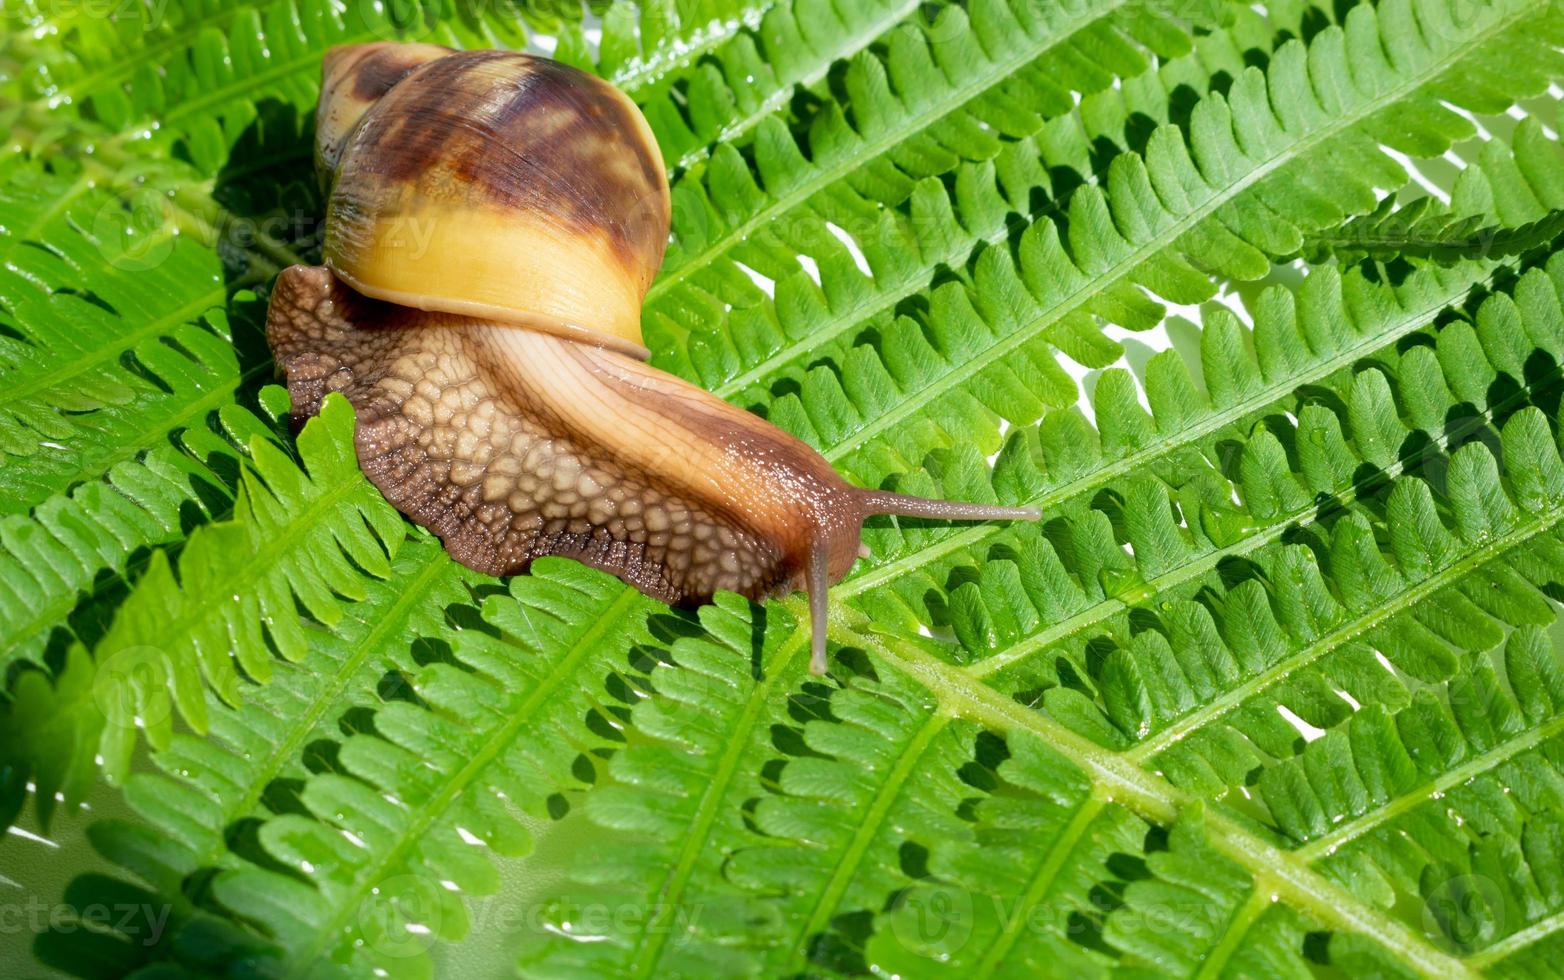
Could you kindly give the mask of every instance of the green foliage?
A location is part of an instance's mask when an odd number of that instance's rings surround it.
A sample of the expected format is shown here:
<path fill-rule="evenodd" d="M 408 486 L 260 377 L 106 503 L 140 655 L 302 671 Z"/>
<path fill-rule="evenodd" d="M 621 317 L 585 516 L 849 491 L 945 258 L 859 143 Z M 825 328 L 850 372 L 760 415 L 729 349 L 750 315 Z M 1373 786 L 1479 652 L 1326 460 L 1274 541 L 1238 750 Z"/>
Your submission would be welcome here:
<path fill-rule="evenodd" d="M 1511 255 L 1548 246 L 1564 228 L 1564 212 L 1555 211 L 1515 229 L 1483 224 L 1487 215 L 1479 213 L 1458 217 L 1436 206 L 1434 199 L 1425 197 L 1399 208 L 1389 197 L 1371 214 L 1355 218 L 1324 234 L 1309 236 L 1303 249 L 1315 263 L 1332 256 L 1344 262 L 1357 262 L 1369 258 L 1388 261 L 1414 257 L 1446 260 Z"/>
<path fill-rule="evenodd" d="M 8 941 L 5 960 L 81 976 L 755 975 L 1552 975 L 1564 943 L 1564 626 L 1564 461 L 1558 417 L 1564 390 L 1564 152 L 1556 138 L 1564 13 L 1548 0 L 1216 3 L 665 0 L 359 3 L 173 0 L 106 16 L 90 3 L 8 6 L 0 103 L 10 150 L 0 172 L 0 816 L 13 828 L 3 872 L 52 914 Z M 559 559 L 503 582 L 465 570 L 385 503 L 354 465 L 351 408 L 339 398 L 294 434 L 258 326 L 270 276 L 318 248 L 308 132 L 322 52 L 337 44 L 392 38 L 545 49 L 616 81 L 642 106 L 664 151 L 676 200 L 670 250 L 643 317 L 656 361 L 798 433 L 857 483 L 1043 508 L 1041 524 L 961 526 L 876 518 L 864 533 L 873 554 L 834 590 L 831 674 L 808 676 L 800 600 L 669 611 L 608 577 Z M 70 880 L 40 886 L 38 839 L 80 837 L 51 855 Z M 155 912 L 105 923 L 90 911 L 105 902 Z"/>

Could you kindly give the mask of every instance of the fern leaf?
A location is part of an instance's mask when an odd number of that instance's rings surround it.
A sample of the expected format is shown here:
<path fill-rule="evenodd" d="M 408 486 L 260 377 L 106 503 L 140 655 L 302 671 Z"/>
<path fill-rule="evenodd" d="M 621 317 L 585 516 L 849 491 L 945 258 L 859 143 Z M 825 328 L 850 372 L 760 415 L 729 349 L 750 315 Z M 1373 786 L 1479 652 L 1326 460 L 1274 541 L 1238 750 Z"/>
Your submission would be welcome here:
<path fill-rule="evenodd" d="M 1115 74 L 1134 75 L 1147 65 L 1131 38 L 1144 20 L 1124 8 L 1054 9 L 996 2 L 945 14 L 932 39 L 901 30 L 883 59 L 866 53 L 848 65 L 848 87 L 867 119 L 857 130 L 838 105 L 819 111 L 804 139 L 777 117 L 759 123 L 753 137 L 754 173 L 738 152 L 720 147 L 706 168 L 675 183 L 676 219 L 664 275 L 652 286 L 642 324 L 654 340 L 665 335 L 678 346 L 657 345 L 662 362 L 729 396 L 744 391 L 796 358 L 849 329 L 861 330 L 925 284 L 922 272 L 943 263 L 959 267 L 979 242 L 1001 240 L 1008 232 L 1006 212 L 1034 213 L 1033 195 L 1058 196 L 1038 158 L 1068 166 L 1089 155 L 1085 140 L 1058 123 L 1041 133 L 1046 121 L 1068 115 L 1070 86 L 1089 94 L 1108 88 Z M 1015 115 L 1016 96 L 1004 78 L 1011 65 L 1022 63 L 1036 109 Z M 1106 72 L 1080 50 L 1096 43 L 1120 52 Z M 1242 71 L 1239 53 L 1216 51 L 1216 65 Z M 1268 38 L 1250 13 L 1244 21 L 1265 48 Z M 1081 152 L 1053 160 L 1059 138 Z M 744 269 L 773 281 L 775 300 Z M 800 253 L 822 272 L 816 278 L 801 268 Z M 954 195 L 937 177 L 954 183 Z M 1177 62 L 1200 64 L 1192 55 Z"/>
<path fill-rule="evenodd" d="M 649 640 L 641 624 L 646 602 L 602 574 L 562 561 L 541 561 L 534 575 L 512 580 L 513 595 L 494 594 L 483 600 L 481 624 L 465 588 L 479 578 L 451 563 L 431 539 L 404 545 L 394 562 L 397 585 L 377 584 L 339 627 L 311 647 L 335 666 L 324 686 L 316 672 L 287 664 L 243 706 L 212 705 L 212 741 L 176 734 L 170 747 L 156 754 L 163 776 L 132 775 L 126 790 L 141 817 L 175 840 L 147 867 L 148 829 L 128 824 L 104 828 L 96 842 L 109 857 L 135 864 L 152 880 L 173 882 L 206 866 L 227 865 L 211 886 L 218 910 L 264 927 L 224 937 L 224 949 L 263 948 L 302 968 L 324 955 L 348 957 L 359 969 L 406 967 L 438 940 L 460 938 L 470 926 L 464 904 L 495 894 L 499 880 L 492 864 L 528 852 L 534 820 L 570 807 L 569 799 L 598 780 L 593 759 L 611 750 L 621 737 L 577 731 L 583 712 L 596 712 L 611 727 L 626 705 L 600 686 L 602 673 L 629 643 Z M 329 771 L 303 764 L 306 749 L 352 725 L 379 691 L 373 725 L 335 749 Z M 251 861 L 231 852 L 227 829 L 236 821 L 254 822 L 263 851 L 283 861 Z M 452 649 L 425 641 L 451 616 L 472 626 Z M 213 910 L 189 909 L 175 928 L 193 934 L 214 928 Z M 230 786 L 274 787 L 266 796 L 233 797 Z"/>
<path fill-rule="evenodd" d="M 61 195 L 44 221 L 19 228 L 10 246 L 12 286 L 0 295 L 18 337 L 0 337 L 0 365 L 9 381 L 0 397 L 0 511 L 19 513 L 153 444 L 163 432 L 187 425 L 233 399 L 236 388 L 259 375 L 257 369 L 242 370 L 235 349 L 236 331 L 222 309 L 226 296 L 215 257 L 196 244 L 179 238 L 161 239 L 166 229 L 132 229 L 113 197 L 97 191 L 78 198 L 83 181 L 49 180 L 38 189 Z M 40 281 L 54 284 L 47 293 L 36 289 Z M 9 203 L 15 192 L 1 192 Z"/>
<path fill-rule="evenodd" d="M 1126 602 L 1102 587 L 1101 575 L 1091 571 L 1116 558 L 1114 532 L 1093 539 L 1083 533 L 1086 526 L 1112 527 L 1101 510 L 1086 510 L 1048 537 L 1070 534 L 1065 568 L 1073 564 L 1081 590 L 1075 593 L 1070 619 L 1029 636 L 1014 632 L 992 638 L 996 646 L 1010 645 L 974 669 L 983 676 L 1010 669 L 1031 654 L 1099 625 L 1108 632 L 1089 643 L 1100 650 L 1107 641 L 1119 648 L 1100 668 L 1113 725 L 1133 741 L 1144 738 L 1160 726 L 1158 718 L 1181 715 L 1193 705 L 1230 690 L 1241 674 L 1274 667 L 1267 657 L 1275 656 L 1282 646 L 1255 637 L 1274 636 L 1279 625 L 1294 642 L 1322 644 L 1308 647 L 1307 661 L 1336 658 L 1353 681 L 1368 686 L 1344 689 L 1362 704 L 1392 698 L 1375 669 L 1364 672 L 1362 659 L 1368 652 L 1355 646 L 1331 655 L 1334 645 L 1368 630 L 1388 656 L 1406 659 L 1429 656 L 1415 640 L 1421 627 L 1400 612 L 1423 596 L 1441 609 L 1440 617 L 1466 617 L 1462 625 L 1446 622 L 1437 627 L 1447 637 L 1478 629 L 1487 613 L 1512 622 L 1533 621 L 1543 615 L 1529 589 L 1499 568 L 1485 573 L 1490 582 L 1473 590 L 1482 611 L 1444 588 L 1450 575 L 1473 574 L 1457 557 L 1514 547 L 1525 554 L 1532 535 L 1541 535 L 1536 547 L 1549 548 L 1549 524 L 1527 524 L 1520 515 L 1550 512 L 1549 489 L 1559 478 L 1556 452 L 1535 408 L 1523 410 L 1524 387 L 1493 389 L 1501 399 L 1492 409 L 1511 445 L 1505 457 L 1517 466 L 1507 493 L 1476 439 L 1486 422 L 1480 415 L 1462 423 L 1455 431 L 1416 434 L 1404 428 L 1405 443 L 1421 458 L 1391 466 L 1400 473 L 1435 466 L 1450 517 L 1440 516 L 1424 483 L 1404 476 L 1390 487 L 1375 488 L 1384 477 L 1371 469 L 1365 488 L 1357 483 L 1361 476 L 1354 466 L 1340 468 L 1346 475 L 1345 483 L 1312 487 L 1316 493 L 1347 489 L 1352 496 L 1382 500 L 1389 525 L 1379 527 L 1380 518 L 1338 520 L 1328 541 L 1320 541 L 1322 556 L 1342 583 L 1341 600 L 1324 588 L 1316 560 L 1306 548 L 1277 541 L 1276 535 L 1291 522 L 1313 522 L 1317 504 L 1300 494 L 1296 476 L 1280 475 L 1299 506 L 1269 530 L 1221 546 L 1201 533 L 1209 521 L 1185 521 L 1181 530 L 1166 509 L 1149 511 L 1175 543 L 1190 540 L 1206 553 L 1197 561 L 1188 555 L 1175 573 L 1142 561 L 1142 551 L 1159 552 L 1147 537 L 1153 531 L 1135 529 L 1127 503 L 1121 531 L 1136 550 L 1137 581 L 1146 582 L 1148 594 L 1169 598 L 1191 594 L 1191 586 L 1215 571 L 1222 578 L 1219 591 L 1236 593 L 1256 586 L 1231 566 L 1240 557 L 1266 571 L 1273 613 L 1251 597 L 1244 598 L 1241 608 L 1261 612 L 1262 619 L 1236 623 L 1231 608 L 1221 617 L 1235 636 L 1225 645 L 1213 629 L 1211 612 L 1190 606 L 1178 617 L 1193 616 L 1186 627 L 1170 629 L 1172 648 L 1143 649 L 1157 634 L 1141 634 L 1133 646 L 1114 622 Z M 1480 348 L 1473 342 L 1480 358 L 1482 349 L 1504 350 L 1506 335 L 1528 334 L 1551 350 L 1551 325 L 1558 323 L 1559 297 L 1554 281 L 1540 270 L 1531 270 L 1515 289 L 1531 315 L 1521 315 L 1511 297 L 1500 295 L 1491 298 L 1478 311 L 1478 329 L 1491 337 Z M 1325 696 L 1307 701 L 1316 707 L 1304 712 L 1294 697 L 1303 697 L 1312 677 L 1288 686 L 1278 699 L 1313 725 L 1329 727 L 1349 712 L 1345 700 Z M 1206 742 L 1181 724 L 1149 741 L 1148 755 L 1171 748 L 1173 756 L 1162 760 L 1169 772 Z M 1248 731 L 1271 730 L 1279 740 L 1268 742 L 1272 749 L 1287 745 L 1290 729 L 1265 710 L 1243 712 Z M 1275 471 L 1240 487 L 1245 498 L 1276 499 Z M 995 576 L 995 590 L 1012 575 L 1022 581 L 1048 582 L 1026 565 L 1003 566 L 983 577 Z M 1301 412 L 1295 439 L 1307 480 L 1310 412 Z M 1152 679 L 1133 666 L 1136 663 L 1177 664 L 1179 669 Z M 1429 363 L 1429 347 L 1410 347 L 1407 363 Z M 1428 665 L 1404 668 L 1425 680 L 1444 679 Z M 1470 358 L 1451 361 L 1451 373 L 1470 374 L 1476 365 Z M 1472 335 L 1471 327 L 1458 320 L 1438 335 Z M 990 593 L 984 580 L 977 588 L 988 605 L 997 605 L 1003 590 Z M 1038 679 L 1025 667 L 1015 669 L 1006 684 Z M 1267 453 L 1273 433 L 1268 428 L 1250 449 Z M 1438 440 L 1448 439 L 1453 454 L 1441 465 Z M 1305 661 L 1293 660 L 1269 676 L 1278 679 Z M 1238 698 L 1204 710 L 1222 713 L 1237 707 Z M 1331 452 L 1351 458 L 1351 449 L 1337 440 Z M 973 603 L 952 607 L 953 613 L 971 617 Z M 1557 386 L 1556 368 L 1542 378 L 1541 384 Z M 1335 422 L 1335 416 L 1314 405 L 1314 416 Z M 1374 540 L 1390 540 L 1391 554 L 1383 555 Z M 1225 492 L 1207 490 L 1206 501 L 1225 498 Z M 970 626 L 956 628 L 956 636 L 974 635 Z M 1154 499 L 1168 501 L 1169 491 L 1159 488 Z M 1221 512 L 1231 513 L 1230 504 L 1218 503 Z M 1067 527 L 1081 521 L 1082 532 Z"/>
<path fill-rule="evenodd" d="M 1474 214 L 1458 218 L 1432 206 L 1432 198 L 1423 198 L 1401 208 L 1393 207 L 1393 199 L 1387 198 L 1374 213 L 1355 218 L 1327 234 L 1308 236 L 1304 250 L 1311 262 L 1320 262 L 1330 255 L 1347 264 L 1371 257 L 1387 261 L 1412 258 L 1431 258 L 1444 261 L 1513 255 L 1544 247 L 1564 232 L 1564 212 L 1558 211 L 1515 228 L 1484 225 L 1484 215 Z"/>
<path fill-rule="evenodd" d="M 5 762 L 21 773 L 52 766 L 65 771 L 40 774 L 40 783 L 82 785 L 80 770 L 102 767 L 112 780 L 124 778 L 139 730 L 158 748 L 170 743 L 175 713 L 198 733 L 207 728 L 206 684 L 227 701 L 238 699 L 240 673 L 263 682 L 270 677 L 272 647 L 286 659 L 299 659 L 307 644 L 293 607 L 295 600 L 317 620 L 332 624 L 343 614 L 338 596 L 362 598 L 364 574 L 384 577 L 404 532 L 401 518 L 359 473 L 351 448 L 352 410 L 340 402 L 301 434 L 300 447 L 307 470 L 302 471 L 265 440 L 250 446 L 255 472 L 245 478 L 231 521 L 205 526 L 192 534 L 180 557 L 181 581 L 175 581 L 165 552 L 155 552 L 139 584 L 92 653 L 91 666 L 74 665 L 73 680 L 51 695 L 31 695 L 54 704 L 52 727 L 71 730 L 73 749 L 63 757 L 35 756 L 11 743 L 4 747 Z M 206 598 L 217 593 L 233 598 L 215 605 Z"/>
<path fill-rule="evenodd" d="M 222 434 L 203 428 L 181 433 L 178 446 L 155 447 L 139 459 L 117 463 L 98 479 L 46 500 L 26 516 L 10 515 L 0 521 L 0 663 L 37 658 L 87 591 L 108 589 L 109 583 L 98 578 L 103 571 L 123 575 L 140 549 L 179 541 L 192 522 L 220 519 L 230 514 L 241 448 L 275 437 L 274 432 L 253 415 L 232 404 L 217 410 L 215 426 Z"/>
<path fill-rule="evenodd" d="M 1541 270 L 1529 272 L 1516 292 L 1527 311 L 1527 327 L 1507 319 L 1515 304 L 1490 303 L 1481 342 L 1469 328 L 1442 335 L 1446 347 L 1466 337 L 1471 356 L 1410 351 L 1402 367 L 1388 365 L 1383 377 L 1415 371 L 1417 380 L 1399 386 L 1410 419 L 1405 424 L 1370 406 L 1372 375 L 1359 382 L 1342 368 L 1424 325 L 1438 310 L 1493 273 L 1493 266 L 1483 263 L 1415 272 L 1394 286 L 1359 270 L 1317 269 L 1297 294 L 1272 286 L 1254 304 L 1253 354 L 1238 349 L 1221 362 L 1250 377 L 1250 394 L 1239 398 L 1240 385 L 1193 378 L 1174 352 L 1160 354 L 1145 380 L 1146 396 L 1156 410 L 1146 418 L 1133 377 L 1117 368 L 1103 373 L 1092 396 L 1097 432 L 1075 413 L 1054 413 L 1033 433 L 1014 435 L 996 461 L 993 490 L 1005 499 L 1067 510 L 1132 472 L 1152 471 L 1176 490 L 1206 473 L 1206 499 L 1191 500 L 1190 529 L 1222 549 L 1305 513 L 1312 494 L 1355 484 L 1356 474 L 1329 476 L 1317 466 L 1383 465 L 1401 456 L 1401 442 L 1415 429 L 1438 436 L 1450 411 L 1466 397 L 1479 407 L 1489 403 L 1487 387 L 1498 375 L 1484 350 L 1511 351 L 1499 360 L 1516 386 L 1547 385 L 1549 359 L 1555 360 L 1555 290 Z M 912 629 L 949 623 L 928 594 L 950 578 L 992 561 L 994 548 L 1009 548 L 1015 529 L 988 527 L 945 532 L 927 530 L 871 533 L 866 539 L 879 562 L 840 588 L 869 615 Z M 1287 453 L 1313 442 L 1290 437 L 1291 422 L 1275 429 L 1269 422 L 1285 412 L 1314 425 L 1323 407 L 1312 386 L 1277 406 L 1259 385 L 1263 382 L 1287 390 L 1329 382 L 1348 411 L 1329 424 L 1355 431 L 1363 445 L 1345 453 L 1305 454 L 1281 465 L 1290 471 L 1316 466 L 1301 480 L 1277 472 L 1276 434 L 1288 436 Z M 1101 585 L 1094 570 L 1082 582 L 1083 598 L 1036 598 L 1053 618 L 1082 611 L 1084 598 Z M 1201 339 L 1204 362 L 1216 361 L 1221 345 L 1232 347 L 1235 339 L 1219 314 Z M 1212 490 L 1243 475 L 1243 509 L 1222 500 L 1238 490 Z M 1208 389 L 1192 410 L 1172 393 L 1188 387 Z M 978 463 L 969 457 L 953 470 L 971 474 Z M 1444 364 L 1461 396 L 1450 390 Z M 1515 388 L 1494 393 L 1504 399 Z"/>
<path fill-rule="evenodd" d="M 1564 269 L 1549 222 L 1564 206 L 1555 135 L 1537 120 L 1493 121 L 1560 75 L 1558 8 L 1520 0 L 1458 10 L 1442 0 L 1156 9 L 980 0 L 960 7 L 702 0 L 574 7 L 270 2 L 233 8 L 183 1 L 122 59 L 126 27 L 80 19 L 68 8 L 8 7 L 6 97 L 20 96 L 0 250 L 0 352 L 30 383 L 0 411 L 0 442 L 23 493 L 0 525 L 0 624 L 9 698 L 0 710 L 0 819 L 48 822 L 110 775 L 125 810 L 90 827 L 91 846 L 128 875 L 78 874 L 32 955 L 70 973 L 420 975 L 440 969 L 556 975 L 775 974 L 1547 974 L 1564 918 L 1558 868 L 1563 670 L 1556 646 L 1564 473 L 1556 423 L 1564 348 Z M 290 444 L 244 410 L 266 358 L 246 341 L 243 287 L 288 257 L 286 242 L 222 243 L 229 281 L 187 236 L 289 204 L 323 47 L 382 35 L 517 46 L 541 25 L 558 57 L 619 79 L 646 109 L 676 171 L 677 242 L 646 321 L 660 360 L 811 440 L 857 482 L 1044 506 L 1043 525 L 952 528 L 889 519 L 867 530 L 876 559 L 836 589 L 831 676 L 805 676 L 798 604 L 720 600 L 696 615 L 666 612 L 605 576 L 559 561 L 500 584 L 461 569 L 363 484 L 339 400 Z M 174 219 L 125 237 L 135 247 L 181 240 L 165 277 L 124 275 L 119 239 L 138 172 L 175 205 Z M 1410 217 L 1427 249 L 1371 247 L 1278 269 L 1275 261 Z M 1438 156 L 1467 159 L 1445 206 L 1393 211 Z M 146 946 L 141 923 L 90 923 L 97 900 L 168 909 L 163 940 Z M 1127 335 L 1197 302 L 1200 326 L 1169 320 L 1160 354 Z M 42 450 L 55 432 L 92 452 L 73 470 Z M 217 299 L 164 324 L 157 317 L 215 287 Z M 1462 252 L 1461 237 L 1494 228 L 1488 252 Z"/>
<path fill-rule="evenodd" d="M 114 624 L 93 652 L 100 671 L 116 672 L 113 664 L 127 653 L 160 648 L 168 664 L 167 692 L 184 720 L 199 732 L 206 728 L 202 678 L 226 701 L 237 700 L 239 672 L 264 684 L 272 670 L 267 641 L 286 660 L 298 660 L 307 644 L 293 611 L 295 600 L 313 619 L 330 626 L 342 616 L 341 598 L 362 599 L 364 574 L 384 578 L 404 534 L 402 519 L 360 474 L 350 446 L 352 410 L 339 400 L 301 433 L 298 446 L 306 470 L 300 471 L 277 449 L 263 442 L 250 448 L 256 475 L 244 481 L 232 520 L 197 529 L 181 552 L 177 583 L 163 552 L 155 555 L 137 589 L 117 613 Z M 165 745 L 171 733 L 172 714 L 164 710 L 160 719 L 143 714 L 141 726 L 112 713 L 105 718 L 116 751 L 103 752 L 110 776 L 122 776 L 131 745 L 122 738 L 140 726 L 155 745 Z M 214 604 L 207 598 L 214 595 L 238 596 L 229 603 Z"/>

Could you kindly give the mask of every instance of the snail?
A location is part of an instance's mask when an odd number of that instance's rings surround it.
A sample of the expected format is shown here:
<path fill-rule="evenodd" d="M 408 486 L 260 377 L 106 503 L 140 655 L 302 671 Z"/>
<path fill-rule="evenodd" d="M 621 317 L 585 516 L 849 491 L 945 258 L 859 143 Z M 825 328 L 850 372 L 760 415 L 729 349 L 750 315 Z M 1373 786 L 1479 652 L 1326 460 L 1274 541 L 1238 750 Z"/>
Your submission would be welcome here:
<path fill-rule="evenodd" d="M 1036 509 L 931 500 L 849 485 L 816 450 L 757 416 L 646 363 L 639 309 L 669 240 L 670 194 L 661 154 L 637 106 L 605 81 L 551 60 L 517 53 L 386 43 L 335 48 L 325 56 L 314 155 L 327 198 L 323 267 L 293 266 L 281 272 L 271 294 L 266 330 L 299 419 L 314 415 L 327 392 L 341 392 L 356 409 L 355 448 L 362 471 L 396 508 L 440 537 L 454 560 L 495 576 L 519 573 L 540 555 L 566 556 L 606 571 L 664 603 L 694 606 L 727 589 L 757 601 L 805 590 L 812 620 L 811 671 L 826 669 L 827 591 L 862 556 L 861 524 L 875 513 L 958 520 L 1037 519 Z"/>

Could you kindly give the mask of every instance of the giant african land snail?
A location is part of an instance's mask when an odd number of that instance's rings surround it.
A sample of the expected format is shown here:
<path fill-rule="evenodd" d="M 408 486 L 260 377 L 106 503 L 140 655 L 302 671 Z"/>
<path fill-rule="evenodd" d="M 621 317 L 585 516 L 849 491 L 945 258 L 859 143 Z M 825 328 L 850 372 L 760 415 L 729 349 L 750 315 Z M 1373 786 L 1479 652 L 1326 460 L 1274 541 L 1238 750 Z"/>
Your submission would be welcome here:
<path fill-rule="evenodd" d="M 825 670 L 827 590 L 859 557 L 861 524 L 869 514 L 895 514 L 958 520 L 1036 519 L 1036 510 L 931 500 L 850 486 L 813 449 L 767 422 L 643 362 L 639 306 L 663 257 L 669 226 L 669 192 L 663 162 L 647 124 L 634 104 L 607 83 L 548 59 L 494 51 L 455 52 L 431 45 L 371 44 L 328 52 L 317 119 L 316 160 L 328 195 L 324 267 L 293 266 L 281 273 L 272 295 L 266 331 L 300 415 L 314 414 L 326 392 L 341 391 L 357 409 L 356 451 L 364 473 L 399 510 L 439 535 L 454 559 L 492 575 L 515 574 L 541 555 L 564 555 L 605 570 L 661 601 L 697 604 L 726 589 L 757 600 L 806 589 L 813 621 L 811 670 Z"/>

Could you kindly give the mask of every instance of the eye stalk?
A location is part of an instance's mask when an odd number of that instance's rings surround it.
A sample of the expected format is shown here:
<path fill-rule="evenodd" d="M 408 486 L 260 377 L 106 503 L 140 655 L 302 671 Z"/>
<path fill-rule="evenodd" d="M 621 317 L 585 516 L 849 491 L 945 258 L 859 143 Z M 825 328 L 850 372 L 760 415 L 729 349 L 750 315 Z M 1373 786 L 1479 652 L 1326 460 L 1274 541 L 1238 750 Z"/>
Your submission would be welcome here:
<path fill-rule="evenodd" d="M 400 511 L 439 536 L 453 559 L 492 575 L 517 574 L 542 555 L 566 556 L 607 571 L 658 600 L 677 605 L 704 604 L 718 591 L 733 591 L 757 601 L 805 589 L 812 619 L 810 669 L 825 672 L 829 589 L 862 554 L 861 523 L 874 513 L 952 520 L 1038 519 L 1035 509 L 932 500 L 851 486 L 811 447 L 767 422 L 645 362 L 638 308 L 661 260 L 669 225 L 667 180 L 655 142 L 634 104 L 600 80 L 547 60 L 500 52 L 450 52 L 432 46 L 371 45 L 328 52 L 316 151 L 329 185 L 325 267 L 292 266 L 278 277 L 268 310 L 267 333 L 299 417 L 315 414 L 327 392 L 341 392 L 357 410 L 355 446 L 362 471 Z"/>
<path fill-rule="evenodd" d="M 845 575 L 857 558 L 869 557 L 868 550 L 858 538 L 864 520 L 870 516 L 885 515 L 920 517 L 946 521 L 1039 520 L 1042 515 L 1037 508 L 1001 506 L 919 497 L 884 491 L 849 488 L 859 508 L 859 515 L 845 565 L 834 563 L 831 556 L 839 551 L 828 538 L 818 539 L 809 553 L 803 585 L 808 596 L 811 619 L 811 672 L 818 675 L 827 670 L 828 593 L 830 586 Z"/>

